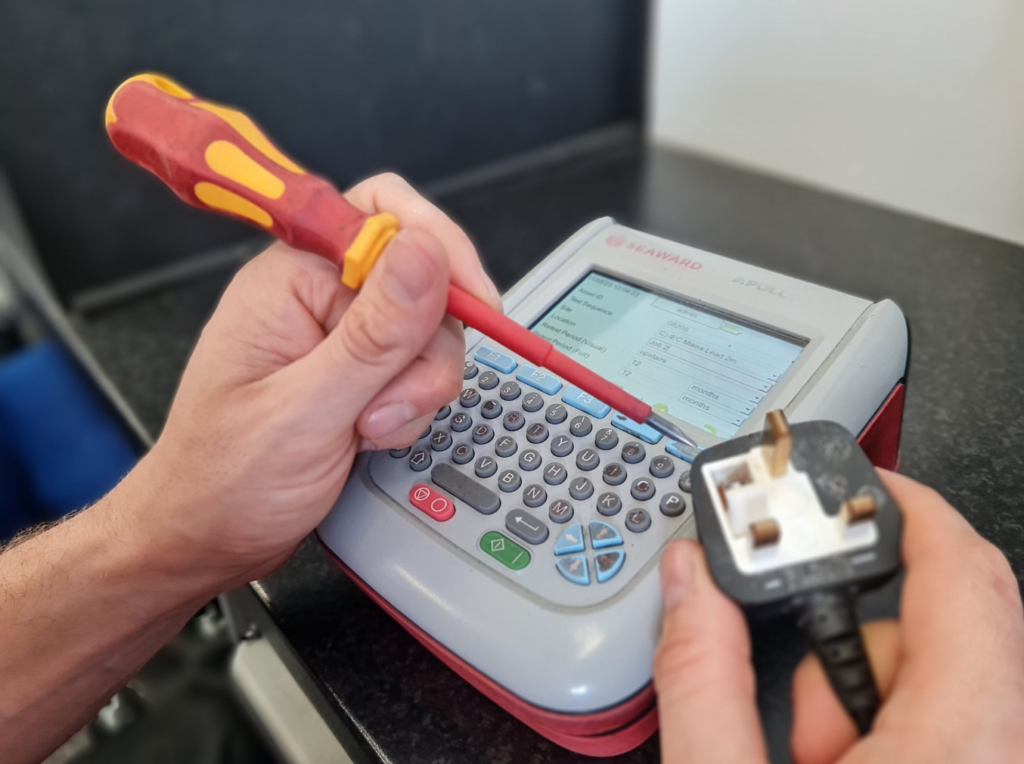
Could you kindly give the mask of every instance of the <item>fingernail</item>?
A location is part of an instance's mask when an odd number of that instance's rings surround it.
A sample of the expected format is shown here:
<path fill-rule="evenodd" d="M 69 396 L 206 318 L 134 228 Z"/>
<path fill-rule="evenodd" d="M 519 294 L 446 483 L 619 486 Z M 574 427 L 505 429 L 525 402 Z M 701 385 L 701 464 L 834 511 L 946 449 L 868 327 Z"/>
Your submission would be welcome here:
<path fill-rule="evenodd" d="M 434 260 L 418 246 L 408 241 L 401 231 L 391 243 L 392 252 L 386 259 L 386 270 L 384 276 L 384 287 L 388 294 L 399 303 L 414 304 L 430 291 L 436 280 L 438 273 L 438 267 Z"/>
<path fill-rule="evenodd" d="M 681 603 L 690 592 L 692 581 L 692 564 L 688 550 L 683 544 L 670 544 L 663 555 L 661 563 L 661 581 L 663 598 L 666 609 L 670 609 Z"/>
<path fill-rule="evenodd" d="M 407 425 L 418 417 L 418 412 L 411 404 L 404 402 L 397 402 L 385 405 L 371 413 L 367 419 L 364 435 L 371 441 L 378 441 Z"/>

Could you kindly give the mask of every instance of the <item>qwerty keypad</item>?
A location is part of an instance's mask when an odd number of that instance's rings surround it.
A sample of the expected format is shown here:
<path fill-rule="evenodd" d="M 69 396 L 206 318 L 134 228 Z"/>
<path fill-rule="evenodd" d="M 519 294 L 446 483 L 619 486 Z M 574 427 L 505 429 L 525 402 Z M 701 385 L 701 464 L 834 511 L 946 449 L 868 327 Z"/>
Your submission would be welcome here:
<path fill-rule="evenodd" d="M 502 564 L 510 575 L 521 575 L 544 564 L 569 588 L 603 586 L 629 579 L 622 571 L 638 571 L 688 516 L 687 496 L 691 487 L 689 458 L 680 458 L 678 444 L 663 443 L 661 436 L 609 409 L 606 404 L 536 367 L 518 364 L 512 355 L 490 347 L 479 349 L 464 365 L 464 388 L 456 401 L 438 410 L 432 424 L 413 447 L 388 451 L 384 457 L 397 468 L 428 475 L 414 479 L 421 485 L 433 485 L 454 497 L 454 513 L 445 513 L 445 528 L 458 523 L 460 510 L 496 517 L 468 551 Z M 440 522 L 440 515 L 415 509 L 426 522 Z"/>

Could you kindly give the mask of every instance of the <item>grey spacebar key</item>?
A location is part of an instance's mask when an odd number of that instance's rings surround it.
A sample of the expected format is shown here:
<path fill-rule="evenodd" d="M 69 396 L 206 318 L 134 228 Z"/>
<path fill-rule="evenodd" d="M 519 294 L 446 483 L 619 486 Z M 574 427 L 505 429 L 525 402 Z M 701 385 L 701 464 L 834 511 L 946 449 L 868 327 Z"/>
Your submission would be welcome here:
<path fill-rule="evenodd" d="M 483 514 L 492 514 L 500 508 L 500 500 L 497 494 L 470 478 L 461 473 L 447 463 L 437 464 L 432 470 L 431 477 L 434 483 Z"/>

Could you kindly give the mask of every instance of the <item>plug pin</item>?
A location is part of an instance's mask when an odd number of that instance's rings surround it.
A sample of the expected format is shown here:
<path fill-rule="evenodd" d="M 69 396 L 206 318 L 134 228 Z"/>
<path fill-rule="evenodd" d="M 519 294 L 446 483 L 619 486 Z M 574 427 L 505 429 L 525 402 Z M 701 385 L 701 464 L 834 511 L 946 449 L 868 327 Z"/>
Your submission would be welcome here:
<path fill-rule="evenodd" d="M 769 411 L 766 417 L 765 430 L 763 444 L 763 452 L 770 475 L 774 478 L 783 476 L 787 471 L 792 445 L 792 436 L 788 422 L 782 410 Z"/>
<path fill-rule="evenodd" d="M 874 497 L 869 494 L 862 494 L 848 499 L 843 502 L 840 508 L 840 515 L 843 521 L 846 525 L 850 525 L 872 519 L 876 515 L 878 507 Z"/>
<path fill-rule="evenodd" d="M 781 529 L 779 524 L 775 519 L 769 518 L 753 521 L 749 526 L 749 530 L 753 545 L 755 549 L 761 548 L 777 544 L 781 537 Z"/>

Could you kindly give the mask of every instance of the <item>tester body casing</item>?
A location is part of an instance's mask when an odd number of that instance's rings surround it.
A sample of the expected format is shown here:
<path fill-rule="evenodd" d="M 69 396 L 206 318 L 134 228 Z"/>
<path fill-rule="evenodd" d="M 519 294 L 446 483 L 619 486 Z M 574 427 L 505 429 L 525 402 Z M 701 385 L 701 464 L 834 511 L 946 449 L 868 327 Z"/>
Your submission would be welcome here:
<path fill-rule="evenodd" d="M 529 567 L 514 572 L 480 551 L 479 540 L 489 530 L 505 532 L 503 515 L 522 504 L 515 496 L 502 495 L 502 508 L 492 516 L 479 513 L 455 497 L 455 517 L 440 523 L 409 504 L 409 489 L 420 482 L 431 486 L 430 472 L 412 473 L 403 461 L 381 452 L 359 455 L 342 496 L 318 529 L 320 540 L 358 583 L 446 664 L 517 717 L 560 745 L 591 755 L 608 755 L 634 748 L 656 729 L 651 665 L 660 630 L 661 604 L 657 571 L 660 550 L 672 537 L 697 537 L 691 509 L 671 521 L 658 515 L 656 498 L 651 513 L 656 523 L 644 534 L 623 533 L 626 562 L 620 574 L 606 583 L 575 586 L 557 574 L 551 548 L 565 527 L 552 525 L 550 537 L 541 545 L 525 546 L 532 555 Z M 818 419 L 834 420 L 856 434 L 876 465 L 895 468 L 909 341 L 905 317 L 892 301 L 872 302 L 632 230 L 605 217 L 583 228 L 531 271 L 504 296 L 506 315 L 530 327 L 589 273 L 596 272 L 709 311 L 751 327 L 806 342 L 798 357 L 740 427 L 737 437 L 761 430 L 766 411 L 782 408 L 791 422 Z M 576 503 L 576 520 L 608 520 L 595 512 L 594 498 Z M 707 431 L 685 427 L 703 448 L 723 441 Z M 473 331 L 467 333 L 467 359 L 479 346 L 495 344 Z M 650 457 L 666 453 L 664 441 L 646 446 Z M 673 482 L 689 465 L 680 460 Z M 472 463 L 459 468 L 472 477 Z M 519 431 L 520 448 L 528 446 Z"/>

